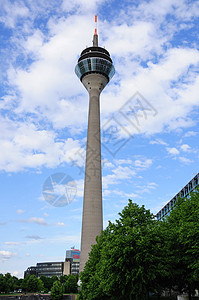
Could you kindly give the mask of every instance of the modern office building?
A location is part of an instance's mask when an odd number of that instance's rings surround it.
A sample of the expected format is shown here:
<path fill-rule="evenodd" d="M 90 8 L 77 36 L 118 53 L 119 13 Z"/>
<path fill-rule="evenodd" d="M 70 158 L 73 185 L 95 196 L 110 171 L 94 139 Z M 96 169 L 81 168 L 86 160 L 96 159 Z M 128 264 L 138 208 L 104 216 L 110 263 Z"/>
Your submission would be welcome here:
<path fill-rule="evenodd" d="M 81 254 L 80 250 L 72 248 L 70 250 L 66 250 L 66 259 L 70 258 L 71 259 L 80 259 L 80 252 Z"/>
<path fill-rule="evenodd" d="M 29 275 L 37 275 L 35 276 L 40 277 L 43 275 L 47 277 L 50 277 L 55 276 L 59 277 L 63 275 L 68 275 L 70 274 L 75 275 L 79 273 L 80 257 L 80 250 L 72 248 L 71 249 L 66 251 L 66 258 L 64 262 L 47 262 L 37 263 L 36 266 L 32 266 L 27 268 L 27 269 L 24 273 L 24 278 Z"/>
<path fill-rule="evenodd" d="M 71 248 L 71 249 L 66 251 L 66 257 L 65 262 L 68 262 L 69 264 L 69 268 L 70 268 L 69 272 L 71 273 L 68 273 L 74 275 L 79 274 L 80 260 L 80 250 Z"/>
<path fill-rule="evenodd" d="M 102 203 L 102 190 L 101 167 L 101 147 L 100 124 L 100 95 L 102 91 L 111 79 L 115 72 L 109 52 L 105 49 L 98 46 L 98 41 L 97 26 L 96 27 L 93 39 L 93 46 L 85 49 L 82 52 L 75 69 L 76 74 L 88 92 L 89 94 L 89 111 L 88 122 L 87 139 L 86 162 L 85 172 L 84 191 L 83 213 L 82 222 L 81 248 L 80 271 L 83 271 L 85 264 L 88 259 L 88 254 L 91 249 L 91 245 L 96 243 L 96 236 L 100 235 L 103 228 Z M 95 21 L 97 25 L 97 16 L 95 16 Z"/>
<path fill-rule="evenodd" d="M 197 186 L 198 188 L 199 182 L 199 173 L 193 177 L 176 195 L 159 211 L 156 215 L 157 220 L 161 220 L 170 214 L 171 209 L 173 208 L 178 198 L 180 198 L 189 197 L 190 193 L 196 189 Z"/>
<path fill-rule="evenodd" d="M 63 262 L 46 262 L 42 263 L 37 263 L 36 267 L 37 271 L 37 276 L 40 277 L 43 275 L 47 277 L 51 277 L 54 276 L 61 277 L 59 276 L 63 275 Z"/>
<path fill-rule="evenodd" d="M 24 271 L 24 278 L 29 275 L 36 275 L 37 277 L 37 268 L 34 266 L 30 266 L 32 267 L 28 267 L 26 271 Z"/>
<path fill-rule="evenodd" d="M 43 275 L 47 277 L 51 277 L 55 275 L 55 276 L 60 277 L 64 272 L 64 266 L 65 268 L 64 262 L 44 262 L 42 263 L 37 263 L 36 266 L 33 267 L 33 266 L 27 268 L 27 269 L 24 273 L 24 278 L 29 275 L 37 275 L 35 276 L 40 277 Z"/>

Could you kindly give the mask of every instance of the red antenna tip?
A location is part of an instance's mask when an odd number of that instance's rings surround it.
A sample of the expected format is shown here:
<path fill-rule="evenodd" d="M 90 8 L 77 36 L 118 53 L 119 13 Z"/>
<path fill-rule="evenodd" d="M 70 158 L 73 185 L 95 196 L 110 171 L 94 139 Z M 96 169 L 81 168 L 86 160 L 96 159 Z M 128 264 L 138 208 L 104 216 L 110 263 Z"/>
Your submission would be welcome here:
<path fill-rule="evenodd" d="M 97 15 L 95 15 L 95 33 L 93 34 L 97 35 Z"/>

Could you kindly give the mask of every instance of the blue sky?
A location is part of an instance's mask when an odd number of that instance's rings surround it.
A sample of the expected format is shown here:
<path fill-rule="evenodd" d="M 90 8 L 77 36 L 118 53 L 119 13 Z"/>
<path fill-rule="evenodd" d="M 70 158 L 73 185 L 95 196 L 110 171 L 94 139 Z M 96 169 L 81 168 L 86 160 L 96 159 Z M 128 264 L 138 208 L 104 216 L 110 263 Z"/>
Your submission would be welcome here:
<path fill-rule="evenodd" d="M 16 0 L 0 1 L 0 56 L 0 98 L 1 129 L 0 134 L 0 193 L 1 205 L 0 228 L 0 273 L 10 272 L 19 277 L 23 277 L 23 272 L 27 267 L 43 261 L 63 261 L 65 257 L 65 250 L 73 246 L 80 248 L 81 219 L 83 198 L 84 162 L 88 107 L 88 94 L 76 76 L 74 70 L 78 57 L 84 48 L 91 45 L 94 28 L 94 14 L 98 15 L 99 44 L 110 52 L 116 71 L 115 75 L 101 95 L 103 190 L 104 228 L 109 220 L 114 221 L 117 215 L 128 202 L 129 198 L 140 205 L 144 205 L 155 214 L 168 201 L 198 172 L 199 152 L 198 143 L 199 87 L 199 35 L 198 31 L 199 1 L 173 0 L 160 1 L 154 0 L 149 1 L 61 0 Z M 56 184 L 56 197 L 65 195 L 68 202 L 63 206 L 49 203 L 52 196 L 49 191 L 43 196 L 44 183 L 58 176 L 53 174 L 65 174 L 67 181 L 67 194 L 64 184 Z M 110 134 L 110 128 L 114 129 Z"/>

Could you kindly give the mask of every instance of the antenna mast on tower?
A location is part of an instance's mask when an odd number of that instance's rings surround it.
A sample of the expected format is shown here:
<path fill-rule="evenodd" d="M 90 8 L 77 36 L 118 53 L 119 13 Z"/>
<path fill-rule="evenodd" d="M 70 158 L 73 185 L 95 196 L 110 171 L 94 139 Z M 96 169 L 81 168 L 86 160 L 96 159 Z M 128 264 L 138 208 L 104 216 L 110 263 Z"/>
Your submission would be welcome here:
<path fill-rule="evenodd" d="M 95 15 L 95 30 L 93 38 L 93 47 L 98 47 L 98 41 L 97 26 L 97 15 Z"/>

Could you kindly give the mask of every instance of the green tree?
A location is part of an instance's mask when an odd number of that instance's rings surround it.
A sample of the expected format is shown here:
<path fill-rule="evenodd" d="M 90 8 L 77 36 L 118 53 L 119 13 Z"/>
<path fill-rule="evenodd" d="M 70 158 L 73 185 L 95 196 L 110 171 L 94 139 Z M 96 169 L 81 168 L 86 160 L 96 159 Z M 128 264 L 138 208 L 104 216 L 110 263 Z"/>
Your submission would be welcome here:
<path fill-rule="evenodd" d="M 38 290 L 38 278 L 34 275 L 30 275 L 29 279 L 28 277 L 27 286 L 27 291 L 30 292 L 37 292 Z"/>
<path fill-rule="evenodd" d="M 57 276 L 53 275 L 51 278 L 52 284 L 52 286 L 54 282 L 59 280 Z"/>
<path fill-rule="evenodd" d="M 194 192 L 196 193 L 192 193 L 190 198 L 178 199 L 175 207 L 170 215 L 165 222 L 165 227 L 167 228 L 168 236 L 168 242 L 169 251 L 171 255 L 171 273 L 173 284 L 177 285 L 180 292 L 181 291 L 187 289 L 189 293 L 189 299 L 191 299 L 191 294 L 194 289 L 199 287 L 199 220 L 199 192 Z"/>
<path fill-rule="evenodd" d="M 44 285 L 41 279 L 39 277 L 38 282 L 38 290 L 36 291 L 40 292 L 44 290 Z"/>
<path fill-rule="evenodd" d="M 117 300 L 128 299 L 143 300 L 148 299 L 149 292 L 160 288 L 159 284 L 160 278 L 164 278 L 167 274 L 167 271 L 164 258 L 164 237 L 162 233 L 161 227 L 150 212 L 143 207 L 145 206 L 140 207 L 136 204 L 129 200 L 128 206 L 123 209 L 122 213 L 119 213 L 120 218 L 114 224 L 110 222 L 106 230 L 97 239 L 97 244 L 93 246 L 84 270 L 80 276 L 82 283 L 80 298 L 89 300 L 96 299 L 110 299 Z"/>
<path fill-rule="evenodd" d="M 13 287 L 13 291 L 16 290 L 17 290 L 21 287 L 18 286 L 20 286 L 20 282 L 18 278 L 14 276 L 13 277 L 13 284 L 14 282 Z"/>
<path fill-rule="evenodd" d="M 68 278 L 69 275 L 63 275 L 62 277 L 61 275 L 59 279 L 62 284 L 66 282 L 67 282 Z"/>
<path fill-rule="evenodd" d="M 81 290 L 79 294 L 79 300 L 86 299 L 90 300 L 91 299 L 103 299 L 101 300 L 107 299 L 102 287 L 101 288 L 100 281 L 101 279 L 99 275 L 99 272 L 102 259 L 102 255 L 101 255 L 103 247 L 105 243 L 106 238 L 108 234 L 107 230 L 104 230 L 100 236 L 96 238 L 97 243 L 96 244 L 92 246 L 92 250 L 89 254 L 89 259 L 86 264 L 83 272 L 80 273 L 81 285 Z"/>
<path fill-rule="evenodd" d="M 21 287 L 23 291 L 27 292 L 27 283 L 30 276 L 31 275 L 27 275 L 23 280 L 21 284 Z"/>
<path fill-rule="evenodd" d="M 72 275 L 68 275 L 66 279 L 65 277 L 65 281 L 63 287 L 64 285 L 64 292 L 67 293 L 77 293 L 77 287 L 78 289 L 77 282 L 77 276 Z"/>
<path fill-rule="evenodd" d="M 63 298 L 63 288 L 61 282 L 57 280 L 57 281 L 54 282 L 51 290 L 51 296 L 53 300 L 58 300 Z"/>
<path fill-rule="evenodd" d="M 52 278 L 44 276 L 43 274 L 40 278 L 43 283 L 44 287 L 44 291 L 47 292 L 51 290 L 53 283 Z"/>
<path fill-rule="evenodd" d="M 10 273 L 6 273 L 4 277 L 5 281 L 5 291 L 6 293 L 11 292 L 15 291 L 14 290 L 14 287 L 15 281 L 11 275 Z"/>
<path fill-rule="evenodd" d="M 39 292 L 44 289 L 44 286 L 42 280 L 37 278 L 35 275 L 28 275 L 23 281 L 22 285 L 22 289 L 25 291 L 30 292 Z"/>
<path fill-rule="evenodd" d="M 0 292 L 3 292 L 1 293 L 5 292 L 6 288 L 5 278 L 4 278 L 3 274 L 0 274 Z"/>

